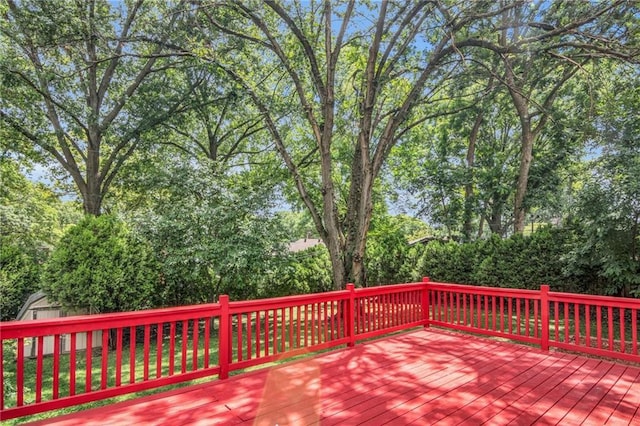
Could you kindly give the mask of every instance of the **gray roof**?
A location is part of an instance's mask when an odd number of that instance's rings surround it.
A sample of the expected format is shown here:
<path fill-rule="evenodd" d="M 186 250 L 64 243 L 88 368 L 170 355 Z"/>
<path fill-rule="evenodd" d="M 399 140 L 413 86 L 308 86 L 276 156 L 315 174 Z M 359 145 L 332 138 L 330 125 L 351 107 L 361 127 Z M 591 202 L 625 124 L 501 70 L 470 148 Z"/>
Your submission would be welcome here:
<path fill-rule="evenodd" d="M 45 293 L 41 291 L 37 291 L 29 296 L 21 308 L 19 312 L 16 317 L 16 320 L 18 320 L 22 317 L 32 304 L 46 297 Z"/>

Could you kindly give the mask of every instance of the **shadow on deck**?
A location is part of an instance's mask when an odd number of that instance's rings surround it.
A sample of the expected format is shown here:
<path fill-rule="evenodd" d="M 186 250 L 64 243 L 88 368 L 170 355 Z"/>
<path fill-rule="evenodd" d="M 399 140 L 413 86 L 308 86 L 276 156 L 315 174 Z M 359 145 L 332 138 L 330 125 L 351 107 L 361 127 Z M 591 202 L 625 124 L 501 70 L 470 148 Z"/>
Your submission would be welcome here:
<path fill-rule="evenodd" d="M 418 425 L 541 424 L 629 425 L 640 424 L 640 368 L 566 353 L 546 352 L 530 347 L 432 329 L 426 329 L 402 334 L 266 369 L 238 375 L 223 381 L 214 381 L 46 420 L 33 424 L 62 425 L 94 424 L 107 425 L 212 425 L 216 424 L 297 425 L 369 424 Z"/>

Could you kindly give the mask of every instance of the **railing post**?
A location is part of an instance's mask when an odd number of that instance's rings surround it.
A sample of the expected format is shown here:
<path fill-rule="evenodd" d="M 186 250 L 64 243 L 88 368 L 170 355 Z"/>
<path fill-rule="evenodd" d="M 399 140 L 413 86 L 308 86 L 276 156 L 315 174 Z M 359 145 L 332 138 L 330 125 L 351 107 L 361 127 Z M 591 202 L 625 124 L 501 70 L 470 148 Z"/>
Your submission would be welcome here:
<path fill-rule="evenodd" d="M 348 307 L 348 313 L 347 320 L 348 318 L 347 330 L 349 339 L 348 343 L 348 347 L 354 347 L 355 345 L 355 296 L 355 285 L 352 283 L 348 283 L 346 287 L 349 292 Z"/>
<path fill-rule="evenodd" d="M 423 286 L 422 293 L 422 308 L 424 327 L 429 329 L 430 322 L 429 303 L 430 305 L 429 297 L 429 293 L 428 284 L 430 280 L 429 277 L 423 277 L 422 281 L 425 285 Z"/>
<path fill-rule="evenodd" d="M 229 375 L 229 365 L 230 359 L 229 354 L 231 347 L 230 323 L 229 306 L 229 298 L 226 294 L 219 297 L 219 303 L 221 308 L 220 312 L 218 352 L 220 370 L 219 373 L 219 379 L 227 379 Z"/>
<path fill-rule="evenodd" d="M 542 331 L 541 336 L 541 349 L 545 351 L 549 351 L 549 336 L 550 332 L 549 327 L 549 302 L 548 297 L 549 289 L 549 285 L 541 285 L 540 292 L 541 314 Z"/>

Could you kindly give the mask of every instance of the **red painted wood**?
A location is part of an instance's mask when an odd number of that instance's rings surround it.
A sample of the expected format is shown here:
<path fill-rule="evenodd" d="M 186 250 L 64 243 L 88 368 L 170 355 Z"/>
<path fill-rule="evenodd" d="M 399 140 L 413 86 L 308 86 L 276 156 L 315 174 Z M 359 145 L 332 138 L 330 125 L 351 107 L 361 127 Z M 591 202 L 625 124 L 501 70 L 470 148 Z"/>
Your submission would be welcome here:
<path fill-rule="evenodd" d="M 108 360 L 108 356 L 109 344 L 108 346 L 109 338 L 109 330 L 104 329 L 102 332 L 102 341 L 101 372 L 101 380 L 100 389 L 106 389 L 107 387 Z"/>
<path fill-rule="evenodd" d="M 293 308 L 291 305 L 288 310 L 288 319 L 289 317 L 288 326 L 288 341 L 289 347 L 290 349 L 294 349 L 294 343 L 293 336 L 294 338 L 293 329 L 293 325 L 295 321 L 294 312 Z M 333 331 L 333 325 L 332 327 L 332 333 Z"/>
<path fill-rule="evenodd" d="M 256 357 L 250 364 L 255 365 L 283 356 L 291 356 L 295 351 L 325 349 L 367 338 L 375 337 L 414 326 L 432 324 L 464 331 L 507 337 L 544 346 L 544 335 L 550 332 L 542 317 L 538 334 L 538 311 L 543 318 L 551 303 L 564 308 L 564 325 L 563 341 L 555 340 L 553 346 L 634 361 L 638 361 L 637 338 L 637 314 L 638 304 L 637 300 L 550 293 L 544 303 L 544 291 L 540 292 L 465 286 L 425 282 L 420 283 L 338 291 L 321 294 L 252 301 L 228 303 L 226 317 L 227 333 L 219 332 L 220 339 L 229 339 L 224 346 L 227 356 L 227 371 L 245 365 L 244 350 L 251 356 L 253 339 L 248 337 L 244 347 L 244 314 L 247 318 L 247 334 L 251 334 L 250 312 L 256 312 Z M 209 346 L 205 343 L 204 362 L 199 362 L 199 320 L 206 317 L 205 342 L 209 341 L 209 319 L 222 316 L 221 304 L 176 309 L 65 318 L 61 321 L 41 320 L 38 325 L 12 322 L 2 324 L 2 340 L 32 338 L 44 340 L 44 336 L 51 336 L 59 342 L 61 334 L 70 334 L 75 345 L 74 332 L 85 333 L 90 344 L 93 331 L 101 329 L 103 341 L 98 395 L 105 395 L 108 387 L 108 337 L 111 330 L 116 329 L 115 386 L 125 388 L 120 393 L 129 392 L 131 387 L 120 386 L 122 355 L 122 327 L 129 327 L 131 336 L 130 349 L 130 382 L 135 384 L 135 330 L 139 325 L 144 329 L 143 351 L 144 373 L 143 382 L 162 383 L 162 323 L 170 323 L 170 364 L 175 355 L 175 323 L 180 320 L 182 327 L 182 373 L 187 370 L 187 348 L 191 346 L 190 370 L 199 371 L 209 365 Z M 156 343 L 156 373 L 154 380 L 149 380 L 150 356 L 150 324 L 159 326 Z M 614 341 L 613 312 L 623 314 L 630 311 L 633 319 L 629 329 L 622 324 L 617 332 L 622 338 Z M 592 306 L 596 311 L 597 344 L 594 349 L 589 341 L 591 329 L 587 320 Z M 88 365 L 84 391 L 93 394 L 91 382 L 92 349 L 91 343 L 85 354 Z M 76 352 L 75 347 L 70 356 L 71 395 L 75 394 Z M 42 402 L 25 407 L 26 412 L 40 411 L 52 405 Z M 236 360 L 230 359 L 232 335 L 238 343 Z M 233 336 L 228 315 L 236 315 L 238 327 Z M 24 366 L 19 366 L 16 380 L 24 388 Z M 44 393 L 42 377 L 41 384 L 36 384 L 36 399 L 42 400 Z M 606 337 L 602 330 L 602 309 L 607 309 Z M 586 334 L 584 343 L 579 331 L 584 312 Z M 60 398 L 63 407 L 77 403 L 78 399 Z M 264 354 L 260 349 L 261 323 L 265 331 Z M 559 310 L 555 309 L 555 335 L 559 332 Z M 52 396 L 59 385 L 54 377 L 50 382 Z M 24 402 L 24 391 L 17 386 L 16 398 Z M 59 353 L 53 369 L 56 377 L 59 371 Z M 347 306 L 352 299 L 351 306 L 346 314 L 340 306 Z M 498 318 L 497 306 L 500 305 L 500 328 L 496 324 Z M 181 381 L 185 375 L 178 374 L 174 381 Z M 174 375 L 174 368 L 170 365 L 168 375 Z M 569 330 L 572 326 L 575 331 L 569 340 Z M 302 305 L 305 309 L 304 324 L 301 313 Z M 294 308 L 301 312 L 295 319 Z M 189 343 L 190 326 L 193 340 Z M 42 358 L 39 372 L 42 376 Z M 607 339 L 605 348 L 601 341 Z"/>
<path fill-rule="evenodd" d="M 135 378 L 136 354 L 136 327 L 132 326 L 129 329 L 130 334 L 129 345 L 130 343 L 129 358 L 129 367 L 130 371 L 129 378 L 129 383 L 131 384 L 135 383 L 136 377 Z M 174 340 L 172 338 L 172 343 Z"/>
<path fill-rule="evenodd" d="M 611 374 L 583 366 L 591 361 L 571 355 L 548 353 L 529 348 L 446 332 L 422 330 L 360 345 L 347 351 L 337 351 L 268 369 L 236 376 L 224 381 L 213 381 L 198 385 L 48 420 L 47 425 L 60 426 L 91 423 L 116 425 L 147 424 L 274 424 L 410 424 L 505 424 L 527 418 L 541 418 L 540 424 L 548 424 L 542 416 L 554 405 L 547 402 L 547 396 L 556 389 L 569 401 L 565 411 L 552 412 L 572 425 L 570 419 L 584 419 L 588 424 L 605 424 L 596 417 L 596 423 L 589 423 L 592 414 L 601 412 L 617 425 L 631 425 L 637 408 L 636 396 L 640 394 L 640 368 L 627 366 L 621 375 L 619 367 Z M 575 384 L 584 382 L 592 369 L 600 375 L 597 383 L 585 389 Z M 601 384 L 609 389 L 601 398 L 597 391 Z M 581 412 L 581 404 L 572 404 L 576 399 L 587 401 Z"/>
<path fill-rule="evenodd" d="M 4 352 L 3 348 L 4 346 L 1 341 L 0 344 L 0 410 L 3 410 L 5 406 L 4 401 L 4 388 L 5 384 L 4 379 Z"/>
<path fill-rule="evenodd" d="M 590 306 L 589 304 L 585 304 L 585 341 L 586 347 L 590 347 L 591 345 L 591 331 L 590 310 Z"/>
<path fill-rule="evenodd" d="M 193 319 L 192 342 L 192 371 L 196 371 L 198 368 L 198 354 L 199 332 L 199 319 Z M 238 329 L 241 330 L 241 324 L 242 323 L 238 324 Z"/>
<path fill-rule="evenodd" d="M 156 378 L 160 378 L 162 375 L 163 350 L 163 323 L 157 324 L 156 339 Z"/>
<path fill-rule="evenodd" d="M 243 320 L 244 314 L 240 314 L 236 316 L 237 324 L 237 339 L 236 344 L 237 360 L 242 361 L 244 357 L 243 354 L 244 349 L 243 334 Z"/>
<path fill-rule="evenodd" d="M 542 285 L 541 290 L 541 349 L 545 351 L 549 350 L 549 337 L 550 333 L 549 326 L 549 306 L 548 299 L 549 285 Z M 557 324 L 556 326 L 556 334 L 557 332 Z M 557 311 L 557 305 L 556 307 L 556 313 Z"/>
<path fill-rule="evenodd" d="M 116 334 L 116 350 L 115 373 L 115 386 L 117 387 L 121 386 L 122 380 L 122 347 L 123 329 L 118 327 Z"/>
<path fill-rule="evenodd" d="M 175 373 L 175 349 L 176 323 L 172 321 L 170 322 L 169 339 L 169 370 L 168 375 L 171 376 Z"/>
<path fill-rule="evenodd" d="M 624 308 L 620 308 L 619 310 L 619 314 L 620 322 L 619 320 L 620 338 L 620 351 L 621 353 L 625 353 L 626 346 L 624 345 L 626 344 L 625 339 L 625 312 Z"/>
<path fill-rule="evenodd" d="M 70 346 L 69 369 L 69 376 L 70 374 L 69 383 L 69 395 L 74 397 L 75 393 L 76 385 L 76 339 L 77 333 L 70 333 Z"/>
<path fill-rule="evenodd" d="M 230 362 L 228 349 L 230 348 L 231 337 L 229 334 L 230 327 L 229 302 L 228 296 L 222 294 L 219 298 L 220 309 L 221 313 L 220 319 L 218 352 L 219 356 L 219 378 L 224 379 L 228 378 L 229 372 L 229 366 Z"/>
<path fill-rule="evenodd" d="M 617 407 L 627 399 L 627 396 L 634 383 L 640 380 L 640 370 L 636 370 L 627 368 L 612 387 L 612 391 L 606 393 L 582 424 L 589 425 L 605 425 L 614 413 L 619 413 Z M 624 424 L 622 422 L 617 424 Z"/>
<path fill-rule="evenodd" d="M 614 350 L 614 344 L 613 346 L 614 338 L 613 313 L 613 307 L 608 305 L 607 309 L 607 313 L 608 339 L 608 349 L 612 351 Z"/>
<path fill-rule="evenodd" d="M 632 324 L 632 354 L 634 355 L 638 355 L 638 310 L 636 309 L 632 309 L 631 326 Z"/>
<path fill-rule="evenodd" d="M 187 357 L 189 320 L 183 320 L 181 325 L 182 327 L 181 355 L 181 360 L 180 371 L 183 375 L 187 370 Z M 146 341 L 147 343 L 146 334 L 146 327 L 145 329 L 145 380 L 147 380 L 146 374 L 147 362 L 147 352 Z"/>
<path fill-rule="evenodd" d="M 253 340 L 252 329 L 252 320 L 253 314 L 254 313 L 250 312 L 247 315 L 247 339 L 246 337 L 247 343 L 247 359 L 252 359 L 253 355 L 252 353 L 253 351 L 253 343 L 252 338 Z"/>
<path fill-rule="evenodd" d="M 44 336 L 37 336 L 37 353 L 36 376 L 36 395 L 35 399 L 36 403 L 41 402 L 42 398 L 42 390 L 43 370 Z"/>
<path fill-rule="evenodd" d="M 85 377 L 85 393 L 91 392 L 92 386 L 92 364 L 93 342 L 93 333 L 91 330 L 86 333 L 86 347 L 85 354 L 86 358 Z"/>
<path fill-rule="evenodd" d="M 143 348 L 143 381 L 149 380 L 149 375 L 150 353 L 150 328 L 149 324 L 144 325 Z M 183 352 L 183 365 L 186 358 Z M 183 368 L 183 374 L 185 371 L 183 366 Z"/>
<path fill-rule="evenodd" d="M 596 309 L 596 329 L 597 347 L 598 349 L 602 349 L 602 310 L 600 306 L 597 306 Z"/>
<path fill-rule="evenodd" d="M 52 396 L 53 399 L 59 399 L 59 391 L 60 357 L 60 335 L 56 334 L 54 337 L 53 358 L 53 363 Z M 2 358 L 0 355 L 0 361 Z"/>
<path fill-rule="evenodd" d="M 259 358 L 261 355 L 261 345 L 260 347 L 261 341 L 261 316 L 259 311 L 257 311 L 256 314 L 256 343 L 255 341 L 256 347 L 256 358 Z"/>

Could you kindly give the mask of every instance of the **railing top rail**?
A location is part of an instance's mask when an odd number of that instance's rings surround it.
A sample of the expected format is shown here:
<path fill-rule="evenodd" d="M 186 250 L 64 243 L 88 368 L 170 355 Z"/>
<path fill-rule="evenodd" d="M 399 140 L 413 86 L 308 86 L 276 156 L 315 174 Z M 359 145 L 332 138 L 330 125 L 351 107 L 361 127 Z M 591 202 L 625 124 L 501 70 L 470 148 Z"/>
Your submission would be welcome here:
<path fill-rule="evenodd" d="M 540 291 L 534 290 L 513 289 L 481 286 L 454 284 L 435 282 L 427 282 L 428 288 L 431 288 L 462 293 L 470 293 L 494 296 L 505 296 L 518 297 L 530 299 L 538 299 L 540 296 Z"/>
<path fill-rule="evenodd" d="M 229 308 L 231 313 L 236 313 L 253 312 L 261 310 L 278 308 L 282 308 L 315 303 L 347 299 L 350 291 L 346 290 L 330 291 L 330 292 L 288 296 L 273 298 L 229 302 Z"/>
<path fill-rule="evenodd" d="M 640 299 L 629 298 L 608 296 L 601 296 L 572 293 L 554 292 L 549 292 L 549 300 L 555 302 L 567 302 L 584 304 L 606 306 L 633 309 L 640 309 Z"/>
<path fill-rule="evenodd" d="M 117 313 L 111 313 L 95 315 L 82 315 L 47 319 L 1 322 L 0 326 L 2 339 L 28 337 L 41 335 L 91 331 L 117 327 L 138 326 L 165 322 L 199 318 L 205 316 L 216 316 L 220 311 L 220 303 L 211 303 L 207 304 L 186 306 Z"/>
<path fill-rule="evenodd" d="M 416 290 L 422 290 L 425 286 L 425 282 L 418 282 L 417 283 L 395 284 L 391 284 L 387 285 L 370 287 L 360 288 L 355 289 L 356 296 L 372 296 L 382 294 L 386 294 L 397 293 Z"/>

